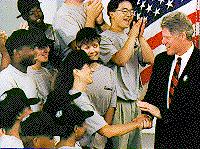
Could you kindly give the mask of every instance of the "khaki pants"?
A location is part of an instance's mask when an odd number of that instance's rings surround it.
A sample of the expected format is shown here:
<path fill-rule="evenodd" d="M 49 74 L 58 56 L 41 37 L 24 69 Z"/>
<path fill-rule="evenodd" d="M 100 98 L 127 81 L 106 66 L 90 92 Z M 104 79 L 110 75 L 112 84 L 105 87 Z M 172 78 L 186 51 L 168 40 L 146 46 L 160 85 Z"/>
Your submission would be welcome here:
<path fill-rule="evenodd" d="M 123 124 L 127 123 L 132 122 L 134 118 L 135 118 L 141 113 L 139 109 L 137 108 L 136 107 L 136 101 L 126 101 L 118 97 L 117 101 L 117 105 L 113 121 L 113 125 Z M 114 137 L 112 138 L 113 146 L 114 149 L 127 149 L 125 148 L 134 149 L 141 149 L 141 137 L 139 128 L 134 130 L 124 135 L 118 137 Z"/>

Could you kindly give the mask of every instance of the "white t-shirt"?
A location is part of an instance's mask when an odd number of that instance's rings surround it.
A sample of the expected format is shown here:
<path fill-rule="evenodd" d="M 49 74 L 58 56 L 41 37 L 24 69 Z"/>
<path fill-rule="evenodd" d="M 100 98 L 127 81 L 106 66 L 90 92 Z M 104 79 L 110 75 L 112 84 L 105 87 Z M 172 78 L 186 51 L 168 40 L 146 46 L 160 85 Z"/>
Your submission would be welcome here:
<path fill-rule="evenodd" d="M 24 148 L 22 141 L 14 136 L 4 135 L 0 140 L 0 148 Z"/>
<path fill-rule="evenodd" d="M 38 98 L 38 92 L 37 88 L 36 83 L 32 77 L 31 77 L 26 73 L 24 73 L 20 71 L 14 67 L 10 64 L 8 67 L 0 72 L 0 94 L 1 96 L 4 92 L 13 88 L 19 88 L 23 90 L 27 97 L 28 98 Z M 39 104 L 36 105 L 38 106 L 32 105 L 31 107 L 34 112 L 35 112 L 39 110 Z"/>

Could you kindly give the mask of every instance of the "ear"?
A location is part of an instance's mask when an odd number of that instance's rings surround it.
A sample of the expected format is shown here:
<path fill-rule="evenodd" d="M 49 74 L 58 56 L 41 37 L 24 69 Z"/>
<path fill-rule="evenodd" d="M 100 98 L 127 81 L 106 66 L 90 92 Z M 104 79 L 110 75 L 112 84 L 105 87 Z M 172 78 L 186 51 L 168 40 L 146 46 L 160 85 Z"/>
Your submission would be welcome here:
<path fill-rule="evenodd" d="M 79 74 L 79 70 L 78 69 L 74 69 L 73 71 L 73 75 L 76 76 L 81 76 Z"/>
<path fill-rule="evenodd" d="M 36 137 L 33 139 L 33 143 L 34 147 L 41 147 L 39 146 L 40 144 L 40 139 Z"/>
<path fill-rule="evenodd" d="M 15 56 L 19 58 L 20 56 L 21 58 L 21 56 L 20 52 L 15 49 L 13 52 Z"/>
<path fill-rule="evenodd" d="M 114 14 L 114 12 L 109 12 L 110 17 L 109 15 L 110 19 L 113 18 Z"/>
<path fill-rule="evenodd" d="M 187 39 L 187 36 L 185 32 L 183 32 L 181 33 L 181 37 L 183 40 Z"/>
<path fill-rule="evenodd" d="M 74 129 L 75 134 L 78 130 L 78 128 L 77 124 L 74 128 Z"/>

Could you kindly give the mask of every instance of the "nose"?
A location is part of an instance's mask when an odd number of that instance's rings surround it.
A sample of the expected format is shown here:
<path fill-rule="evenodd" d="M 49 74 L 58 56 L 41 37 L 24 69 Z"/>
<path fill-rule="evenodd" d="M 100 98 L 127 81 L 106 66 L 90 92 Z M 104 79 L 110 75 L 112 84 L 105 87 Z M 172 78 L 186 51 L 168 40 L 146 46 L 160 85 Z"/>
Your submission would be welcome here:
<path fill-rule="evenodd" d="M 164 37 L 162 37 L 162 44 L 166 44 L 166 38 Z"/>
<path fill-rule="evenodd" d="M 45 52 L 49 52 L 50 50 L 49 46 L 48 45 L 45 49 Z"/>
<path fill-rule="evenodd" d="M 93 73 L 95 70 L 94 68 L 90 67 L 90 69 Z"/>
<path fill-rule="evenodd" d="M 127 11 L 126 15 L 128 16 L 132 16 L 131 12 L 129 11 Z"/>
<path fill-rule="evenodd" d="M 91 54 L 95 52 L 95 51 L 93 46 L 90 46 L 89 50 Z"/>
<path fill-rule="evenodd" d="M 39 16 L 39 13 L 36 11 L 34 12 L 35 16 Z"/>

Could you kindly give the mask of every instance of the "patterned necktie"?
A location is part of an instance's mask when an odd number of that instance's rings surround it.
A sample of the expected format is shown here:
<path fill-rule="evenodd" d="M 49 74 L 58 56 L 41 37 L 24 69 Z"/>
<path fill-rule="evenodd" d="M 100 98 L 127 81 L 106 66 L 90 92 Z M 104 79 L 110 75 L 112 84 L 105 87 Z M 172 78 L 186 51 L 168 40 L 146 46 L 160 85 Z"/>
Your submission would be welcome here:
<path fill-rule="evenodd" d="M 180 56 L 177 60 L 177 61 L 173 74 L 170 87 L 169 94 L 169 106 L 171 104 L 171 100 L 173 97 L 174 91 L 178 83 L 178 77 L 180 69 L 181 64 L 181 60 Z"/>

